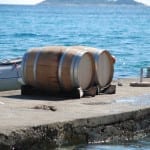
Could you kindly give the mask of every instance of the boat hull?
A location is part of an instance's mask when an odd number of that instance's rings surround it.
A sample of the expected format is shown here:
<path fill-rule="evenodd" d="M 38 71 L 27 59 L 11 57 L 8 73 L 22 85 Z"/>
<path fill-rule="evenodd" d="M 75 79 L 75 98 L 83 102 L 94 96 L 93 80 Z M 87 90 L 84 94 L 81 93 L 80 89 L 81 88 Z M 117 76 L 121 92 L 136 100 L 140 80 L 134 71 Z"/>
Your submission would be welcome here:
<path fill-rule="evenodd" d="M 21 87 L 21 81 L 20 83 L 21 77 L 21 60 L 16 59 L 16 61 L 14 60 L 8 62 L 10 63 L 6 62 L 0 63 L 0 91 L 15 90 L 20 89 Z"/>

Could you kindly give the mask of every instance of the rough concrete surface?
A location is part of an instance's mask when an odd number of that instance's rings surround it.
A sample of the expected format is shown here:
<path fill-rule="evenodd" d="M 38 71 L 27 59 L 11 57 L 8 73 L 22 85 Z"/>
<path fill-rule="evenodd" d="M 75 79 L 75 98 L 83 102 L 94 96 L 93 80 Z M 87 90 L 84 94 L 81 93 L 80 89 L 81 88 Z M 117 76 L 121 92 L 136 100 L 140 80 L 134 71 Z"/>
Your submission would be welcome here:
<path fill-rule="evenodd" d="M 0 92 L 0 149 L 51 149 L 57 146 L 85 143 L 108 142 L 117 142 L 132 139 L 149 133 L 150 129 L 150 87 L 130 87 L 128 83 L 137 81 L 140 79 L 120 79 L 112 82 L 117 85 L 116 94 L 106 95 L 98 95 L 95 97 L 89 97 L 78 99 L 66 99 L 47 96 L 35 96 L 37 95 L 29 96 L 22 96 L 20 90 L 12 91 Z M 143 79 L 147 82 L 150 82 L 150 79 Z"/>

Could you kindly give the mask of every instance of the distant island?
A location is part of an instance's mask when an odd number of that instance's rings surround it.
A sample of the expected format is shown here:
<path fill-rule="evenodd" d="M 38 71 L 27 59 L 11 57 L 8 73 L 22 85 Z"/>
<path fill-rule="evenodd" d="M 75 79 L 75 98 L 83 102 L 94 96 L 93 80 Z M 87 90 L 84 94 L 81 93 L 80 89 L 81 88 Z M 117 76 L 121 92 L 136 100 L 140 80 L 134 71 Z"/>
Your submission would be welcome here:
<path fill-rule="evenodd" d="M 104 4 L 118 5 L 122 5 L 120 4 L 125 5 L 141 5 L 141 3 L 139 3 L 133 0 L 47 0 L 41 3 L 42 4 L 43 4 L 47 5 L 45 4 L 58 5 L 70 5 L 68 4 L 73 5 L 98 5 L 102 4 L 106 5 Z"/>

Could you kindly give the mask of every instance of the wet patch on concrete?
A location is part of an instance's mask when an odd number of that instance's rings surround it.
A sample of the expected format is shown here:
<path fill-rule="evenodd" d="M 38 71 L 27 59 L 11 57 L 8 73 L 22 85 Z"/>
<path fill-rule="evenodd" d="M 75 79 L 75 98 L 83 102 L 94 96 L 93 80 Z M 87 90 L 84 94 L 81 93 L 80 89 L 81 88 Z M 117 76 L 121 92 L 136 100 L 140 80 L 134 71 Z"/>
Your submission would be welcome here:
<path fill-rule="evenodd" d="M 94 102 L 84 103 L 82 104 L 89 105 L 105 105 L 113 103 L 111 102 L 106 102 L 102 101 L 104 102 Z"/>
<path fill-rule="evenodd" d="M 132 105 L 150 105 L 150 95 L 144 95 L 142 96 L 134 97 L 121 99 L 115 100 L 114 103 L 130 103 Z"/>
<path fill-rule="evenodd" d="M 6 103 L 4 103 L 0 101 L 0 105 L 4 105 Z"/>

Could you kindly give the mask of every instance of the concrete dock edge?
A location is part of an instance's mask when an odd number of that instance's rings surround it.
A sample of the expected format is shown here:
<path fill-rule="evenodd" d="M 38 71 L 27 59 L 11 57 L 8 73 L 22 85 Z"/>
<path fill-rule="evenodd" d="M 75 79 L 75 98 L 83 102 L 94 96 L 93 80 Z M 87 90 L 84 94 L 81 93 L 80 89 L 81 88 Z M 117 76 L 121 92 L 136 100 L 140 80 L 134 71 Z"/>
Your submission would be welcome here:
<path fill-rule="evenodd" d="M 65 122 L 60 122 L 52 124 L 43 125 L 32 127 L 22 129 L 14 131 L 9 134 L 0 134 L 0 149 L 6 150 L 9 149 L 33 150 L 38 149 L 46 150 L 51 149 L 57 147 L 72 145 L 80 144 L 97 143 L 120 143 L 131 140 L 134 140 L 144 136 L 150 133 L 150 108 L 146 108 L 148 109 L 143 109 L 119 114 L 99 117 L 79 119 L 71 121 Z"/>
<path fill-rule="evenodd" d="M 127 141 L 134 140 L 150 135 L 150 87 L 130 87 L 129 82 L 136 82 L 137 79 L 120 79 L 117 81 L 113 81 L 113 84 L 117 86 L 116 94 L 104 94 L 93 97 L 87 97 L 79 99 L 68 99 L 45 96 L 22 96 L 20 90 L 0 92 L 0 150 L 48 150 L 74 145 L 86 144 L 105 143 L 121 144 Z M 150 79 L 144 79 L 149 83 Z"/>

